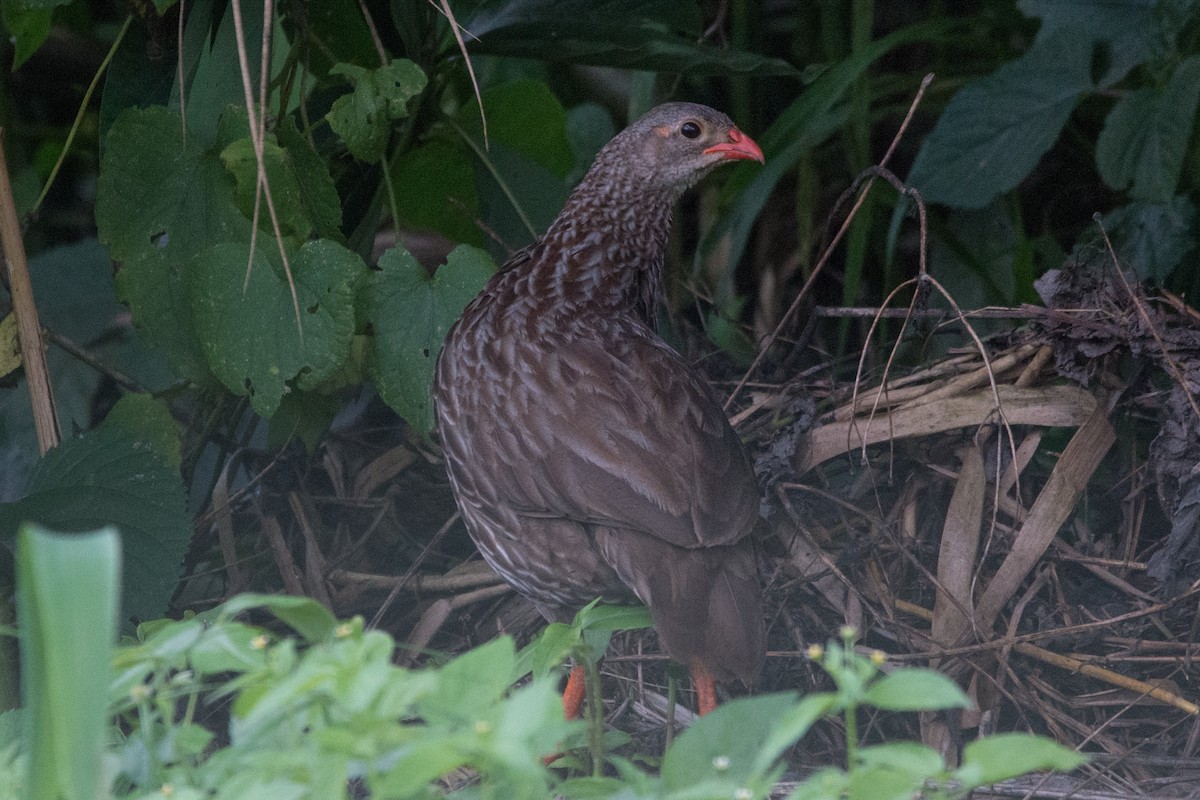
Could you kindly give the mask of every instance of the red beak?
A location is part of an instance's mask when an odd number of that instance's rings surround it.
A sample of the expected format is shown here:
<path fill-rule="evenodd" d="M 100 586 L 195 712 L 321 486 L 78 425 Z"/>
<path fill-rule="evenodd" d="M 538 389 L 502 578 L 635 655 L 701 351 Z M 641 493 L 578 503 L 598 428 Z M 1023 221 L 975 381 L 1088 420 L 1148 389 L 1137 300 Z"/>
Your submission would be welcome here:
<path fill-rule="evenodd" d="M 723 158 L 736 160 L 751 159 L 764 164 L 764 156 L 761 149 L 754 140 L 734 127 L 728 131 L 729 141 L 707 148 L 702 152 L 720 154 Z"/>

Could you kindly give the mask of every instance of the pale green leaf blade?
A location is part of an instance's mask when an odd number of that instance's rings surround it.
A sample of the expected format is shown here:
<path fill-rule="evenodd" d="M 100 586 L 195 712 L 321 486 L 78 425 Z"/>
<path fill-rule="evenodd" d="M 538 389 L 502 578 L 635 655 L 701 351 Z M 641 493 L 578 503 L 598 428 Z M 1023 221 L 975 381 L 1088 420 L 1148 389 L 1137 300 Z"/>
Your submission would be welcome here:
<path fill-rule="evenodd" d="M 67 536 L 52 533 L 27 524 L 19 535 L 17 557 L 17 605 L 22 637 L 21 663 L 32 800 L 56 800 L 60 797 L 101 797 L 101 760 L 107 723 L 107 695 L 111 669 L 111 653 L 116 634 L 118 588 L 120 584 L 120 543 L 115 529 Z"/>

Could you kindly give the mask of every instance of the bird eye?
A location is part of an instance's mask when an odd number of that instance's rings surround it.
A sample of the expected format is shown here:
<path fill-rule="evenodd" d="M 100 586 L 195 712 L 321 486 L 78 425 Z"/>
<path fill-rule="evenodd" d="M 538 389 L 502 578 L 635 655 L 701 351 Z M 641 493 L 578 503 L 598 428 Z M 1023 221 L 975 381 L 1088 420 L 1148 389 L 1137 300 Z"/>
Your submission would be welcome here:
<path fill-rule="evenodd" d="M 680 131 L 684 137 L 691 139 L 695 139 L 701 135 L 701 128 L 696 122 L 688 121 L 681 126 Z"/>

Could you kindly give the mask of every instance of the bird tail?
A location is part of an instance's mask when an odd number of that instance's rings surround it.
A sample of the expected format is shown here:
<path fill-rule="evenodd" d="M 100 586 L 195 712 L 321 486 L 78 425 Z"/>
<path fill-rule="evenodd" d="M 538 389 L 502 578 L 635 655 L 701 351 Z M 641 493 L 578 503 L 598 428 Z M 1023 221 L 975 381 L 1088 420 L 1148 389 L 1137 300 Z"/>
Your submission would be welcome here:
<path fill-rule="evenodd" d="M 760 671 L 765 648 L 761 601 L 762 590 L 758 578 L 754 546 L 748 537 L 731 545 L 684 549 L 646 534 L 620 529 L 598 529 L 596 542 L 604 558 L 650 610 L 664 650 L 677 662 L 688 665 L 698 658 L 720 682 L 736 678 L 750 687 Z"/>

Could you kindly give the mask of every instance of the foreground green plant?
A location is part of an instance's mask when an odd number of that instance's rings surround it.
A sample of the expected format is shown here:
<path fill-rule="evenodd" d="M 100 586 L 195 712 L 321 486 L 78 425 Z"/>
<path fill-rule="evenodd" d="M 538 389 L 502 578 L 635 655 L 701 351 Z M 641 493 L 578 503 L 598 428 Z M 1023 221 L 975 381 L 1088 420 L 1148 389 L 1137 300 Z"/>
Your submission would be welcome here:
<path fill-rule="evenodd" d="M 624 759 L 612 759 L 620 778 L 585 778 L 568 781 L 557 788 L 564 797 L 621 800 L 693 800 L 725 798 L 752 800 L 768 797 L 785 769 L 781 757 L 822 718 L 842 717 L 847 735 L 847 769 L 826 766 L 796 786 L 788 800 L 906 800 L 918 794 L 926 798 L 960 798 L 971 790 L 1038 770 L 1072 770 L 1087 760 L 1083 756 L 1041 736 L 1006 734 L 976 741 L 964 749 L 962 766 L 950 771 L 936 751 L 914 742 L 903 741 L 860 747 L 857 741 L 857 712 L 864 707 L 888 711 L 928 711 L 969 706 L 969 700 L 948 677 L 929 669 L 903 668 L 885 675 L 879 668 L 885 662 L 882 652 L 863 657 L 853 649 L 854 630 L 843 630 L 842 641 L 809 650 L 833 680 L 837 691 L 812 694 L 799 698 L 795 693 L 779 693 L 737 700 L 723 705 L 685 731 L 665 755 L 658 775 L 650 775 Z"/>
<path fill-rule="evenodd" d="M 19 714 L 0 715 L 0 800 L 19 797 L 346 798 L 354 790 L 375 798 L 542 797 L 684 800 L 766 798 L 784 770 L 783 755 L 823 717 L 842 716 L 848 740 L 847 768 L 826 767 L 808 778 L 790 795 L 797 800 L 900 800 L 920 791 L 927 797 L 959 797 L 980 786 L 1041 769 L 1073 770 L 1084 758 L 1044 738 L 1022 735 L 997 736 L 967 745 L 961 767 L 948 771 L 935 751 L 909 741 L 858 747 L 857 714 L 865 706 L 894 712 L 962 707 L 969 701 L 950 680 L 932 670 L 907 668 L 883 675 L 881 654 L 863 657 L 852 648 L 853 633 L 811 653 L 832 677 L 837 690 L 800 697 L 789 692 L 735 700 L 694 724 L 670 747 L 655 775 L 623 756 L 607 757 L 616 777 L 567 778 L 544 767 L 544 757 L 586 740 L 599 761 L 599 738 L 584 736 L 584 723 L 563 721 L 557 689 L 558 667 L 567 655 L 590 659 L 603 652 L 611 631 L 645 624 L 644 611 L 589 606 L 571 626 L 555 625 L 518 655 L 511 638 L 501 637 L 433 668 L 410 670 L 393 665 L 397 644 L 384 632 L 364 630 L 360 618 L 341 623 L 310 598 L 241 595 L 205 613 L 140 625 L 135 639 L 115 650 L 107 699 L 108 733 L 103 732 L 104 658 L 115 631 L 113 613 L 119 550 L 114 533 L 67 537 L 25 531 L 19 552 L 25 706 Z M 93 706 L 94 726 L 57 724 L 56 713 Z M 61 665 L 73 658 L 101 683 L 63 682 Z M 288 627 L 290 635 L 239 619 L 247 615 Z M 90 611 L 79 604 L 101 595 L 109 599 Z M 68 586 L 59 581 L 65 563 L 72 572 Z"/>

